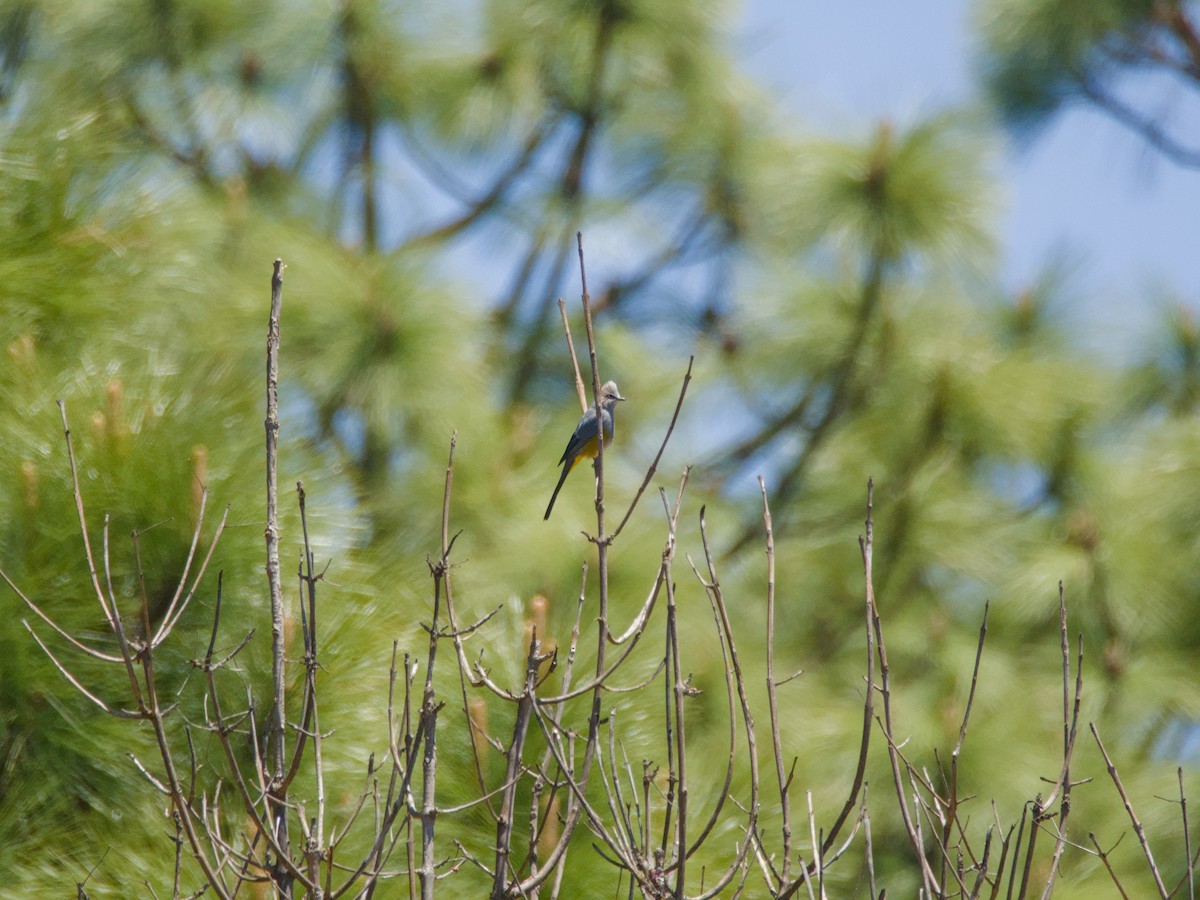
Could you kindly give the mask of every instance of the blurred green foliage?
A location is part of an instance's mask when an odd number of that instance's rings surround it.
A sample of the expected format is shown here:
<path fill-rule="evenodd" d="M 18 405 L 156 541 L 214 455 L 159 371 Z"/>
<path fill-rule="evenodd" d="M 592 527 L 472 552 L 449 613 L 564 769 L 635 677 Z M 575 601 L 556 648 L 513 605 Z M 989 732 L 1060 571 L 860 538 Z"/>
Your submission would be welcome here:
<path fill-rule="evenodd" d="M 0 12 L 0 567 L 49 614 L 108 653 L 116 650 L 90 589 L 56 400 L 69 416 L 93 548 L 110 542 L 114 590 L 128 616 L 140 600 L 129 533 L 138 530 L 152 613 L 174 595 L 206 486 L 202 549 L 227 505 L 229 527 L 159 670 L 165 693 L 178 694 L 177 737 L 205 714 L 191 660 L 203 653 L 223 572 L 222 649 L 258 631 L 222 685 L 232 699 L 267 695 L 270 652 L 263 559 L 263 357 L 271 260 L 285 260 L 282 389 L 285 588 L 295 602 L 300 523 L 289 488 L 304 481 L 321 583 L 327 783 L 340 822 L 354 809 L 371 754 L 384 755 L 391 646 L 424 660 L 446 455 L 456 433 L 454 582 L 463 621 L 501 609 L 470 645 L 501 684 L 519 685 L 531 598 L 548 598 L 547 638 L 564 649 L 576 609 L 592 495 L 587 474 L 572 477 L 548 526 L 540 516 L 577 409 L 554 300 L 578 295 L 574 232 L 583 228 L 603 371 L 627 395 L 607 469 L 610 513 L 623 512 L 668 423 L 689 353 L 697 357 L 688 403 L 650 491 L 612 551 L 613 630 L 620 632 L 649 590 L 665 541 L 658 486 L 673 497 L 682 467 L 691 466 L 676 563 L 686 672 L 702 693 L 688 701 L 693 810 L 708 811 L 722 782 L 727 727 L 723 661 L 703 592 L 684 562 L 700 559 L 698 509 L 706 515 L 756 709 L 765 778 L 764 835 L 779 833 L 765 737 L 763 528 L 755 475 L 764 474 L 776 529 L 779 670 L 804 674 L 780 688 L 785 755 L 797 758 L 793 797 L 811 788 L 819 822 L 835 816 L 851 778 L 860 725 L 864 643 L 858 547 L 867 476 L 876 479 L 876 586 L 892 656 L 899 731 L 909 759 L 933 772 L 957 739 L 985 600 L 991 604 L 989 631 L 961 774 L 980 843 L 993 811 L 1006 826 L 1060 769 L 1061 698 L 1057 582 L 1065 581 L 1070 623 L 1086 647 L 1084 721 L 1098 720 L 1172 885 L 1183 872 L 1178 810 L 1152 798 L 1175 790 L 1172 734 L 1200 720 L 1197 679 L 1198 330 L 1190 315 L 1166 309 L 1160 338 L 1123 369 L 1079 350 L 1068 284 L 1056 267 L 1015 298 L 995 286 L 992 130 L 979 113 L 955 111 L 841 140 L 803 133 L 735 70 L 720 7 L 677 0 L 490 0 L 444 4 L 88 0 L 71 4 L 18 0 Z M 124 673 L 82 663 L 7 590 L 0 625 L 0 868 L 12 897 L 66 892 L 111 848 L 87 889 L 94 896 L 127 896 L 144 877 L 164 897 L 175 861 L 162 801 L 126 758 L 128 750 L 154 770 L 157 750 L 148 729 L 106 717 L 70 687 L 21 626 L 23 617 L 110 704 L 130 704 Z M 1141 27 L 1148 3 L 997 3 L 989 79 L 1012 118 L 1050 113 L 1101 37 Z M 879 735 L 868 768 L 878 878 L 896 896 L 913 895 L 920 877 L 896 813 Z M 1090 739 L 1081 737 L 1073 773 L 1098 780 L 1076 788 L 1070 830 L 1112 846 L 1129 825 Z M 662 683 L 604 701 L 629 755 L 664 765 Z M 467 726 L 451 701 L 439 727 L 440 801 L 462 803 L 476 792 Z M 1111 884 L 1095 857 L 1069 848 L 1056 895 L 1091 898 Z M 568 866 L 568 896 L 616 879 L 581 836 Z M 495 827 L 477 807 L 439 825 L 487 860 Z M 622 684 L 651 677 L 661 654 L 661 607 Z M 861 846 L 826 875 L 837 896 L 864 896 Z M 728 824 L 691 866 L 719 872 L 741 832 Z M 1113 863 L 1136 891 L 1150 884 L 1134 840 L 1127 836 Z M 487 879 L 466 865 L 451 895 L 480 896 Z M 460 691 L 448 649 L 437 675 L 443 697 Z M 220 764 L 215 738 L 196 747 L 206 779 Z M 492 704 L 488 728 L 503 737 L 514 711 Z M 484 765 L 491 788 L 504 778 L 495 753 Z M 745 803 L 748 773 L 739 767 L 732 790 Z M 585 640 L 575 666 L 585 672 L 596 651 Z M 582 352 L 582 322 L 572 301 L 572 331 Z"/>

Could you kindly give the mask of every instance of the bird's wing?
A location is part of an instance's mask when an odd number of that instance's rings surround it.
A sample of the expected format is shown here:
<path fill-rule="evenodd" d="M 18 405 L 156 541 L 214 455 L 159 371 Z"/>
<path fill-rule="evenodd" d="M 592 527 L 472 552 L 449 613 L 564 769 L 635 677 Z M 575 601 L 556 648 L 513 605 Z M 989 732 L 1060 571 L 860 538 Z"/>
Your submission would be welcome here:
<path fill-rule="evenodd" d="M 590 407 L 580 420 L 566 447 L 560 460 L 560 464 L 579 454 L 588 443 L 596 438 L 598 431 L 596 424 L 596 416 L 594 407 Z"/>

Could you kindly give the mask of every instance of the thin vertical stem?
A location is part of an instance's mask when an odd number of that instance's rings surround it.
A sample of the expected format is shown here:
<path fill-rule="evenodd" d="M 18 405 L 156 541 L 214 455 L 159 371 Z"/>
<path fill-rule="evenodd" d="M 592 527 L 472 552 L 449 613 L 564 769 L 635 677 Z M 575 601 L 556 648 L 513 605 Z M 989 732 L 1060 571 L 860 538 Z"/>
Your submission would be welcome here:
<path fill-rule="evenodd" d="M 1152 852 L 1142 824 L 1120 779 L 1116 767 L 1104 746 L 1095 723 L 1089 723 L 1091 731 L 1104 760 L 1106 768 L 1123 802 L 1126 812 L 1129 817 L 1160 896 L 1165 898 L 1170 895 L 1163 882 Z"/>
<path fill-rule="evenodd" d="M 1195 900 L 1194 869 L 1194 860 L 1192 856 L 1189 824 L 1187 812 L 1187 803 L 1181 767 L 1178 767 L 1177 774 L 1179 783 L 1181 812 L 1186 864 L 1186 878 L 1188 886 L 1188 900 Z"/>
<path fill-rule="evenodd" d="M 436 798 L 436 778 L 437 766 L 436 735 L 437 717 L 442 705 L 437 702 L 433 681 L 439 635 L 439 614 L 444 590 L 449 604 L 450 588 L 449 557 L 454 541 L 449 534 L 449 521 L 453 480 L 454 454 L 457 442 L 457 431 L 451 437 L 444 483 L 441 529 L 441 554 L 437 564 L 430 565 L 434 581 L 434 601 L 429 630 L 429 651 L 420 717 L 425 739 L 422 767 L 422 796 L 420 817 L 422 826 L 421 855 L 419 877 L 422 900 L 432 900 L 436 882 L 436 861 L 434 851 L 435 826 L 437 817 Z"/>
<path fill-rule="evenodd" d="M 763 502 L 763 517 L 766 535 L 767 579 L 766 612 L 766 685 L 774 756 L 782 819 L 782 843 L 780 879 L 781 884 L 788 884 L 791 875 L 792 833 L 789 789 L 790 779 L 784 765 L 781 730 L 778 713 L 777 690 L 774 662 L 775 612 L 775 555 L 772 522 L 764 479 L 760 476 L 758 480 Z"/>
<path fill-rule="evenodd" d="M 271 306 L 267 339 L 266 445 L 267 522 L 265 536 L 267 559 L 266 569 L 269 586 L 272 623 L 272 667 L 274 702 L 270 727 L 272 750 L 272 787 L 269 795 L 276 845 L 286 854 L 289 850 L 286 797 L 286 788 L 278 794 L 276 788 L 285 775 L 285 622 L 280 574 L 277 487 L 277 461 L 279 426 L 278 411 L 278 385 L 281 307 L 284 264 L 281 259 L 275 259 L 271 284 Z M 291 879 L 280 867 L 278 886 L 282 896 L 291 897 Z"/>

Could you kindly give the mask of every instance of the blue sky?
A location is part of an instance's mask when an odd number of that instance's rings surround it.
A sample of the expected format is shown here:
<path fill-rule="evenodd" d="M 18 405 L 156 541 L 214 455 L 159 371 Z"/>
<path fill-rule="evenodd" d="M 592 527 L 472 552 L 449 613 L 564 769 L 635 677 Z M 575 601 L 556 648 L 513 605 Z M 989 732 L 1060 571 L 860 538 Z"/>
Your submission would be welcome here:
<path fill-rule="evenodd" d="M 1168 299 L 1200 308 L 1200 236 L 1196 227 L 1200 206 L 1200 172 L 1178 168 L 1100 113 L 1077 107 L 1058 118 L 1031 141 L 1018 142 L 999 134 L 1004 150 L 997 175 L 1004 206 L 995 230 L 1001 242 L 1000 279 L 1013 291 L 1030 283 L 1050 261 L 1062 257 L 1073 263 L 1070 287 L 1092 329 L 1085 342 L 1101 346 L 1118 345 Z M 976 103 L 974 3 L 967 0 L 850 0 L 801 3 L 787 0 L 744 0 L 734 45 L 744 68 L 815 131 L 844 135 L 862 133 L 882 117 L 904 124 L 944 108 Z M 1144 95 L 1162 103 L 1157 85 Z"/>

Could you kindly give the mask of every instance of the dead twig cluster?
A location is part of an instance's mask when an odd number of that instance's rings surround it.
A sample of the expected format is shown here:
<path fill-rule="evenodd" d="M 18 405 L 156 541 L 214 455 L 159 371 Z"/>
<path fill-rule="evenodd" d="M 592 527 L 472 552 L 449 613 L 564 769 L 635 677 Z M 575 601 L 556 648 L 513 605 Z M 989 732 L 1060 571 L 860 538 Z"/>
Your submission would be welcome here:
<path fill-rule="evenodd" d="M 408 896 L 431 900 L 441 882 L 468 871 L 487 882 L 492 899 L 565 896 L 569 854 L 586 843 L 612 867 L 618 891 L 649 898 L 826 897 L 831 872 L 852 866 L 873 899 L 887 894 L 878 883 L 866 777 L 876 734 L 922 897 L 1050 897 L 1067 850 L 1095 855 L 1123 896 L 1131 896 L 1093 833 L 1085 847 L 1069 830 L 1074 769 L 1083 685 L 1083 640 L 1072 651 L 1064 589 L 1059 587 L 1059 633 L 1062 661 L 1062 764 L 1048 791 L 1026 802 L 1018 821 L 1004 822 L 994 804 L 984 826 L 972 826 L 960 773 L 988 630 L 985 606 L 958 736 L 946 759 L 935 750 L 933 766 L 918 764 L 899 723 L 883 620 L 874 590 L 873 483 L 867 483 L 865 532 L 862 537 L 864 670 L 862 725 L 843 797 L 827 824 L 815 806 L 812 787 L 798 784 L 780 690 L 802 673 L 777 672 L 775 543 L 767 486 L 760 478 L 766 566 L 764 577 L 766 735 L 762 735 L 730 601 L 720 579 L 704 508 L 699 511 L 700 561 L 687 554 L 695 591 L 707 597 L 722 676 L 721 783 L 694 793 L 696 759 L 718 752 L 711 738 L 697 746 L 691 711 L 700 693 L 690 673 L 674 564 L 689 472 L 683 471 L 673 496 L 660 493 L 666 531 L 659 562 L 639 603 L 612 603 L 609 554 L 648 486 L 684 403 L 692 372 L 690 363 L 663 444 L 615 530 L 607 531 L 603 441 L 595 461 L 595 580 L 586 562 L 564 656 L 546 634 L 544 599 L 530 622 L 518 684 L 506 685 L 467 650 L 496 613 L 465 623 L 454 588 L 452 516 L 456 437 L 452 437 L 445 472 L 438 552 L 429 563 L 433 597 L 423 666 L 393 643 L 387 703 L 387 749 L 381 762 L 372 757 L 355 800 L 332 815 L 320 718 L 320 607 L 303 484 L 296 487 L 304 551 L 296 574 L 303 647 L 300 699 L 287 702 L 287 650 L 276 483 L 278 355 L 283 266 L 275 261 L 268 335 L 266 444 L 267 500 L 266 548 L 272 631 L 272 696 L 264 705 L 247 686 L 235 709 L 222 685 L 254 632 L 218 652 L 224 587 L 219 575 L 208 644 L 192 665 L 202 676 L 204 721 L 183 721 L 176 704 L 163 702 L 155 655 L 174 635 L 210 565 L 227 519 L 227 509 L 206 548 L 200 548 L 208 494 L 203 491 L 190 550 L 166 612 L 152 623 L 141 563 L 140 532 L 131 536 L 141 601 L 137 611 L 123 610 L 114 591 L 107 516 L 98 555 L 92 545 L 65 405 L 60 408 L 91 591 L 118 648 L 115 654 L 67 631 L 0 571 L 33 615 L 79 656 L 123 671 L 128 699 L 114 703 L 78 674 L 28 620 L 25 626 L 65 679 L 105 713 L 150 724 L 160 755 L 156 763 L 134 757 L 133 764 L 166 799 L 175 831 L 172 897 L 186 896 L 184 861 L 198 869 L 201 893 L 230 899 L 261 883 L 278 897 L 373 897 L 386 880 L 406 886 Z M 465 803 L 447 805 L 438 790 L 440 723 L 449 702 L 434 676 L 444 642 L 458 674 L 458 706 L 468 729 L 475 795 Z M 1187 863 L 1185 877 L 1168 889 L 1117 769 L 1093 724 L 1089 727 L 1121 798 L 1160 896 L 1192 895 L 1196 852 L 1191 849 L 1182 771 L 1178 789 Z M 610 695 L 647 694 L 661 674 L 663 717 L 660 738 L 632 747 Z M 601 381 L 580 239 L 579 254 L 593 399 L 599 413 Z M 662 651 L 649 678 L 623 682 L 646 646 L 654 623 L 661 624 Z M 452 826 L 467 811 L 485 816 L 495 837 L 486 851 Z M 195 748 L 200 732 L 218 742 L 223 769 L 202 775 Z M 594 654 L 587 672 L 578 671 L 586 608 L 594 609 Z M 503 736 L 492 731 L 494 721 L 512 722 Z M 771 762 L 760 770 L 760 738 Z M 614 628 L 612 618 L 625 610 L 630 620 Z"/>

